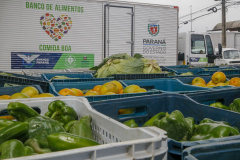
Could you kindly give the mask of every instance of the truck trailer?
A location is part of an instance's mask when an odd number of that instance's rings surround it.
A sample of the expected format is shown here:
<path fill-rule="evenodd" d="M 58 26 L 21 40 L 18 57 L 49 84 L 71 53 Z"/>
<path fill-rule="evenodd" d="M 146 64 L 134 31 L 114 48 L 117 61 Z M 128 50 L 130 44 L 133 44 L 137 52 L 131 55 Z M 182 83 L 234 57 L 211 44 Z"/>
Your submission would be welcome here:
<path fill-rule="evenodd" d="M 23 71 L 42 71 L 46 72 L 55 69 L 87 69 L 101 63 L 103 59 L 117 53 L 126 53 L 132 56 L 137 53 L 142 54 L 145 58 L 154 59 L 161 65 L 177 65 L 177 59 L 178 16 L 178 7 L 165 5 L 116 1 L 87 0 L 50 0 L 46 1 L 28 0 L 1 0 L 0 5 L 1 23 L 0 37 L 1 54 L 0 65 L 1 71 L 10 71 L 14 72 Z"/>

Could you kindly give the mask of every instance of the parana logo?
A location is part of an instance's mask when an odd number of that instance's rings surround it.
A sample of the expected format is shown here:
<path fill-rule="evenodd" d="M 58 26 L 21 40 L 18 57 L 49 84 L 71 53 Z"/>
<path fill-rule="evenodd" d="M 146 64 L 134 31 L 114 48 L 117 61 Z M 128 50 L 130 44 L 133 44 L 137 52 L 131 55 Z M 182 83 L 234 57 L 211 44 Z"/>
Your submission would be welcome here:
<path fill-rule="evenodd" d="M 67 56 L 65 59 L 65 66 L 70 67 L 75 67 L 76 65 L 76 58 L 73 56 Z"/>
<path fill-rule="evenodd" d="M 35 59 L 41 55 L 37 55 L 25 54 L 17 54 L 19 57 L 23 59 L 23 64 L 26 68 L 30 68 L 34 66 L 35 62 Z"/>
<path fill-rule="evenodd" d="M 158 25 L 159 20 L 154 20 L 156 21 L 152 20 L 149 20 L 148 29 L 149 35 L 150 33 L 153 37 L 154 36 L 158 35 L 159 31 L 159 23 Z"/>
<path fill-rule="evenodd" d="M 55 18 L 52 14 L 46 13 L 40 17 L 40 23 L 42 27 L 42 28 L 50 37 L 56 41 L 61 40 L 64 35 L 68 33 L 72 26 L 72 22 L 71 17 L 70 17 L 67 15 L 62 15 L 57 18 Z"/>

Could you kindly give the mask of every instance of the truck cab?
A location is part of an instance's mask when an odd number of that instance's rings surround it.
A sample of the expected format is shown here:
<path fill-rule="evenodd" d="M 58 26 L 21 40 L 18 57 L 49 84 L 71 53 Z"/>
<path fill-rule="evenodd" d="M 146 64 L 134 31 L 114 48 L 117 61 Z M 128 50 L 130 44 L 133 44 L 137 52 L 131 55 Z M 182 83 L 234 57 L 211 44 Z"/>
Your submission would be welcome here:
<path fill-rule="evenodd" d="M 189 64 L 196 65 L 200 65 L 210 63 L 214 63 L 214 51 L 212 43 L 211 37 L 209 34 L 205 34 L 189 32 L 185 33 L 186 32 L 182 33 L 179 33 L 178 38 L 178 65 L 185 65 Z"/>
<path fill-rule="evenodd" d="M 230 48 L 223 48 L 222 51 L 222 53 L 218 53 L 218 49 L 215 49 L 217 53 L 216 55 L 220 55 L 215 59 L 215 64 L 218 65 L 237 65 L 235 64 L 239 65 L 240 63 L 240 51 L 238 49 Z"/>
<path fill-rule="evenodd" d="M 240 65 L 240 56 L 239 51 L 238 49 L 230 48 L 222 48 L 221 44 L 218 45 L 218 48 L 214 50 L 213 44 L 212 41 L 210 34 L 204 33 L 197 33 L 190 32 L 186 33 L 179 33 L 178 38 L 178 61 L 177 65 L 189 65 L 187 64 L 196 65 L 204 65 L 208 64 L 223 65 Z"/>

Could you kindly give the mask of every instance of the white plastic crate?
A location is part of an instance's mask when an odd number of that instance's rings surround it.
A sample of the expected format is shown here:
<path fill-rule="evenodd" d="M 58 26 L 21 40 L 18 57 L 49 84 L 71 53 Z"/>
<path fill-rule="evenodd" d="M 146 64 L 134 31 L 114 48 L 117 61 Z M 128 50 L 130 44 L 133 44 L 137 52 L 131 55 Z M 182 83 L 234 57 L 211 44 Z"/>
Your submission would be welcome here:
<path fill-rule="evenodd" d="M 167 153 L 168 149 L 167 144 L 167 139 L 166 132 L 158 128 L 154 127 L 129 128 L 123 124 L 108 117 L 100 113 L 93 109 L 89 103 L 86 98 L 81 97 L 59 96 L 60 97 L 42 98 L 21 99 L 15 100 L 6 100 L 0 101 L 0 110 L 6 109 L 9 102 L 14 102 L 14 101 L 23 103 L 31 107 L 38 107 L 41 111 L 41 115 L 44 115 L 48 110 L 48 104 L 55 100 L 61 100 L 70 106 L 73 107 L 78 114 L 78 118 L 85 114 L 92 115 L 92 124 L 95 140 L 102 144 L 97 146 L 82 148 L 69 150 L 42 154 L 31 156 L 15 158 L 13 160 L 25 159 L 44 160 L 67 160 L 65 159 L 74 160 L 138 160 L 142 159 L 153 160 L 155 159 L 160 160 L 167 160 Z"/>

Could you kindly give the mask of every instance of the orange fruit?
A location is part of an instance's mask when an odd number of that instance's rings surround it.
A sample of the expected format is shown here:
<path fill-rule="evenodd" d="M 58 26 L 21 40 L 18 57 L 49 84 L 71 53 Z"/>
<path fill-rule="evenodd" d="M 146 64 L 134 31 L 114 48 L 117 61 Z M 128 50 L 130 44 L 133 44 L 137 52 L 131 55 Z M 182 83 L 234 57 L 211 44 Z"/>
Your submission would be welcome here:
<path fill-rule="evenodd" d="M 123 94 L 123 89 L 119 91 L 119 94 Z"/>
<path fill-rule="evenodd" d="M 214 85 L 215 87 L 216 84 L 212 82 L 212 80 L 208 82 L 207 85 L 207 86 Z"/>
<path fill-rule="evenodd" d="M 99 92 L 100 95 L 103 95 L 108 92 L 112 92 L 117 94 L 119 92 L 119 88 L 118 87 L 115 83 L 110 82 L 106 82 L 108 83 L 103 84 Z"/>
<path fill-rule="evenodd" d="M 135 112 L 135 108 L 129 108 L 125 109 L 119 109 L 118 111 L 118 115 L 129 114 L 133 114 Z"/>
<path fill-rule="evenodd" d="M 43 93 L 38 95 L 34 95 L 30 98 L 36 98 L 49 97 L 55 97 L 53 94 L 49 93 Z"/>
<path fill-rule="evenodd" d="M 216 87 L 216 85 L 208 85 L 207 88 L 211 88 Z"/>
<path fill-rule="evenodd" d="M 136 90 L 141 88 L 137 85 L 130 85 L 126 87 L 123 91 L 123 93 L 135 93 Z"/>
<path fill-rule="evenodd" d="M 117 93 L 112 92 L 108 92 L 104 94 L 107 95 L 112 95 Z"/>
<path fill-rule="evenodd" d="M 211 78 L 213 83 L 217 84 L 222 82 L 223 84 L 226 80 L 226 75 L 222 72 L 215 72 L 212 76 Z"/>
<path fill-rule="evenodd" d="M 99 92 L 102 86 L 103 85 L 97 85 L 91 90 L 98 92 Z"/>
<path fill-rule="evenodd" d="M 11 94 L 10 99 L 17 99 L 30 98 L 27 94 L 21 93 L 16 93 L 12 95 Z"/>
<path fill-rule="evenodd" d="M 39 93 L 39 92 L 36 88 L 32 86 L 30 86 L 23 88 L 21 91 L 21 93 L 27 94 L 30 98 L 31 97 L 34 95 L 38 95 Z"/>
<path fill-rule="evenodd" d="M 5 100 L 10 99 L 10 95 L 1 95 L 0 98 L 0 100 Z"/>
<path fill-rule="evenodd" d="M 84 96 L 91 96 L 100 95 L 95 91 L 93 91 L 89 90 L 91 91 L 86 92 Z"/>
<path fill-rule="evenodd" d="M 215 86 L 226 86 L 227 84 L 220 82 L 222 83 L 219 83 Z"/>
<path fill-rule="evenodd" d="M 142 88 L 135 90 L 134 94 L 135 93 L 147 92 L 147 90 L 143 88 Z"/>
<path fill-rule="evenodd" d="M 118 81 L 114 80 L 115 81 L 111 81 L 111 82 L 116 84 L 118 86 L 119 90 L 122 90 L 123 88 L 122 84 Z"/>
<path fill-rule="evenodd" d="M 229 85 L 232 85 L 238 87 L 240 86 L 240 78 L 239 77 L 235 77 L 233 78 L 229 81 Z"/>
<path fill-rule="evenodd" d="M 84 95 L 82 91 L 82 90 L 76 88 L 72 88 L 70 89 L 74 92 L 75 96 L 83 96 Z"/>
<path fill-rule="evenodd" d="M 207 87 L 206 84 L 202 83 L 196 83 L 192 85 L 202 87 Z"/>
<path fill-rule="evenodd" d="M 72 92 L 72 90 L 68 88 L 63 88 L 65 89 L 61 89 L 59 92 L 59 94 L 65 96 L 70 95 L 74 96 L 75 94 L 73 90 Z"/>
<path fill-rule="evenodd" d="M 201 83 L 206 84 L 205 80 L 204 79 L 200 77 L 197 77 L 192 80 L 192 85 L 196 84 L 197 83 Z"/>

